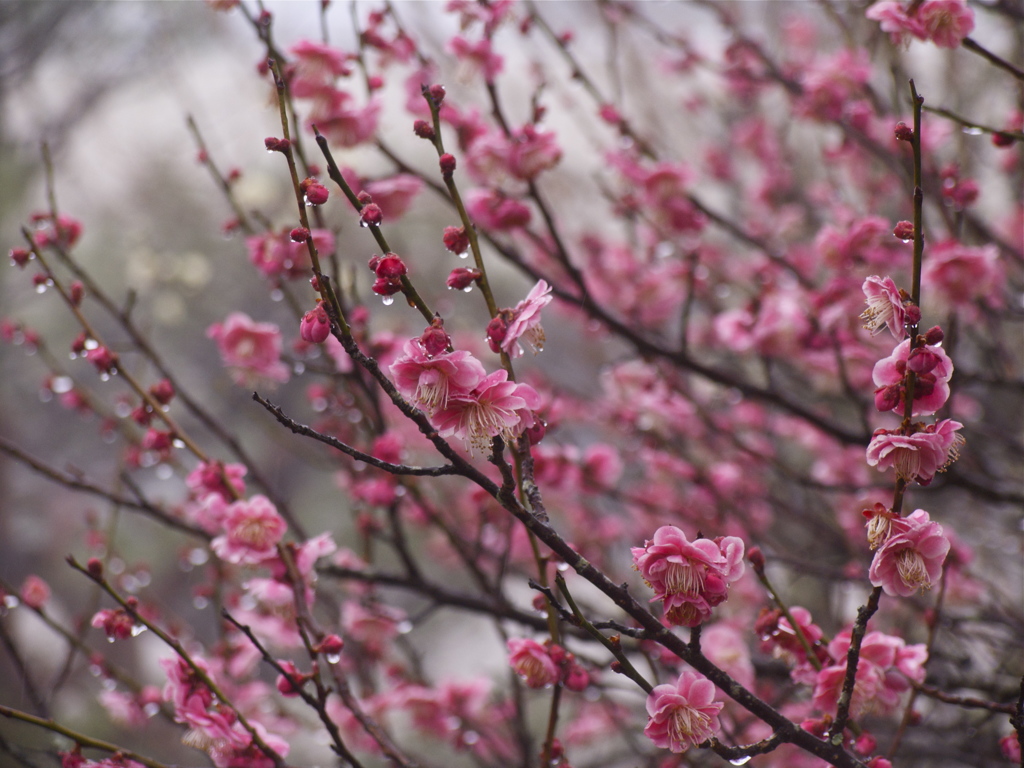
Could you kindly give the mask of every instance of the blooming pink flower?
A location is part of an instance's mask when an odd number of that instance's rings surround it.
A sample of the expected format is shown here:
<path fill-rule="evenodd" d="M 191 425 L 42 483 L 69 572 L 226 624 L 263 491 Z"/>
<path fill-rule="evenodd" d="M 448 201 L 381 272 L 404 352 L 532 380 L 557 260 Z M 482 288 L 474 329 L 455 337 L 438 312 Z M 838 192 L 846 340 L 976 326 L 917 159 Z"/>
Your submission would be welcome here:
<path fill-rule="evenodd" d="M 513 638 L 508 640 L 509 662 L 512 668 L 525 682 L 529 688 L 541 688 L 552 685 L 560 678 L 560 670 L 544 645 L 534 640 L 521 638 Z"/>
<path fill-rule="evenodd" d="M 207 336 L 216 341 L 224 364 L 230 369 L 235 382 L 242 386 L 251 387 L 265 381 L 286 382 L 289 377 L 289 369 L 280 359 L 282 344 L 280 331 L 275 324 L 256 322 L 243 312 L 233 312 L 221 323 L 216 323 L 207 328 Z"/>
<path fill-rule="evenodd" d="M 944 405 L 950 394 L 949 383 L 953 370 L 953 364 L 942 348 L 934 345 L 926 345 L 916 350 L 911 358 L 911 339 L 906 339 L 896 347 L 890 357 L 882 359 L 874 366 L 872 377 L 877 388 L 876 395 L 883 390 L 891 392 L 885 410 L 890 406 L 899 416 L 904 414 L 903 382 L 908 366 L 916 371 L 912 411 L 915 416 L 932 415 Z"/>
<path fill-rule="evenodd" d="M 917 16 L 923 27 L 926 38 L 940 47 L 955 48 L 974 30 L 974 11 L 969 8 L 964 0 L 926 0 L 917 11 Z"/>
<path fill-rule="evenodd" d="M 500 436 L 508 442 L 513 441 L 526 429 L 538 422 L 532 411 L 540 407 L 540 395 L 528 384 L 507 381 L 507 372 L 502 368 L 485 377 L 469 394 L 449 395 L 447 404 L 436 411 L 430 419 L 442 437 L 458 437 L 471 446 L 486 450 L 492 438 Z"/>
<path fill-rule="evenodd" d="M 542 172 L 556 166 L 563 155 L 553 132 L 538 131 L 534 125 L 526 125 L 513 134 L 508 159 L 508 168 L 515 177 L 524 180 L 532 179 Z"/>
<path fill-rule="evenodd" d="M 517 304 L 510 312 L 511 317 L 504 329 L 504 337 L 500 342 L 500 349 L 515 359 L 523 355 L 523 349 L 520 340 L 524 341 L 536 353 L 543 349 L 545 337 L 540 321 L 541 310 L 552 300 L 551 289 L 544 280 L 540 280 L 531 290 L 525 299 Z"/>
<path fill-rule="evenodd" d="M 643 733 L 657 746 L 679 754 L 711 738 L 720 728 L 718 715 L 724 705 L 714 701 L 715 687 L 710 680 L 691 670 L 684 670 L 675 684 L 657 685 L 648 696 L 646 706 L 650 719 Z"/>
<path fill-rule="evenodd" d="M 319 42 L 307 40 L 301 40 L 289 49 L 293 55 L 291 76 L 289 84 L 292 94 L 297 98 L 319 98 L 332 89 L 336 78 L 351 74 L 350 56 L 337 49 Z"/>
<path fill-rule="evenodd" d="M 708 618 L 711 608 L 725 601 L 729 584 L 744 574 L 743 541 L 736 537 L 726 537 L 718 540 L 702 539 L 690 543 L 682 530 L 674 526 L 662 526 L 644 546 L 632 548 L 635 566 L 655 594 L 651 601 L 663 600 L 667 619 L 671 623 L 686 626 L 696 626 Z"/>
<path fill-rule="evenodd" d="M 423 187 L 422 180 L 410 174 L 397 174 L 386 178 L 366 182 L 364 189 L 381 209 L 385 218 L 392 221 L 400 217 L 408 210 L 412 203 Z"/>
<path fill-rule="evenodd" d="M 117 609 L 102 609 L 95 614 L 91 621 L 91 626 L 95 628 L 102 628 L 109 639 L 127 639 L 131 637 L 136 621 L 122 608 Z"/>
<path fill-rule="evenodd" d="M 973 303 L 979 300 L 998 307 L 1002 303 L 1000 292 L 1004 273 L 996 246 L 968 247 L 955 240 L 947 240 L 931 245 L 922 273 L 922 284 L 930 293 L 934 291 L 944 304 L 960 309 L 973 310 Z"/>
<path fill-rule="evenodd" d="M 247 474 L 247 469 L 244 465 L 235 463 L 225 464 L 219 461 L 201 462 L 186 478 L 186 485 L 194 497 L 200 498 L 212 493 L 218 494 L 224 501 L 230 502 L 235 498 L 235 494 L 241 496 L 245 491 L 245 484 L 242 478 Z"/>
<path fill-rule="evenodd" d="M 373 97 L 364 107 L 356 107 L 351 104 L 353 96 L 344 91 L 336 90 L 330 96 L 328 100 L 315 102 L 316 108 L 307 123 L 314 125 L 334 144 L 344 147 L 353 147 L 372 138 L 377 128 L 381 106 L 379 101 Z"/>
<path fill-rule="evenodd" d="M 402 396 L 429 415 L 447 407 L 449 399 L 456 396 L 467 396 L 486 378 L 486 371 L 481 363 L 467 351 L 459 350 L 430 356 L 419 339 L 412 339 L 403 346 L 403 355 L 392 364 L 390 371 Z"/>
<path fill-rule="evenodd" d="M 869 276 L 863 284 L 862 289 L 866 297 L 867 308 L 861 317 L 865 322 L 865 327 L 874 335 L 887 326 L 892 335 L 898 340 L 906 336 L 904 307 L 900 292 L 890 277 Z"/>
<path fill-rule="evenodd" d="M 237 501 L 228 506 L 223 523 L 224 533 L 212 540 L 211 545 L 215 553 L 223 560 L 237 564 L 255 564 L 274 556 L 277 545 L 285 533 L 286 525 L 274 506 L 265 496 L 257 495 L 247 500 Z"/>
<path fill-rule="evenodd" d="M 946 419 L 911 435 L 902 435 L 895 431 L 877 429 L 867 449 L 866 459 L 869 466 L 876 466 L 881 471 L 889 467 L 895 467 L 898 477 L 909 481 L 916 480 L 921 485 L 928 485 L 936 473 L 942 471 L 958 457 L 958 450 L 964 439 L 955 432 L 964 426 L 958 422 Z"/>
<path fill-rule="evenodd" d="M 912 17 L 908 16 L 902 3 L 897 0 L 883 0 L 872 5 L 866 12 L 866 17 L 871 20 L 878 21 L 883 32 L 888 33 L 893 43 L 899 45 L 905 41 L 908 34 L 923 40 L 926 35 L 924 27 L 916 16 Z"/>
<path fill-rule="evenodd" d="M 354 601 L 347 601 L 342 608 L 341 623 L 345 633 L 346 640 L 350 639 L 356 641 L 368 655 L 378 659 L 383 656 L 389 644 L 400 633 L 400 626 L 406 619 L 405 613 L 396 608 L 380 604 L 373 604 L 368 607 Z"/>
<path fill-rule="evenodd" d="M 261 235 L 249 236 L 245 241 L 251 263 L 268 278 L 281 278 L 294 279 L 310 274 L 311 266 L 306 241 L 295 242 L 291 238 L 289 230 L 271 232 Z M 335 250 L 335 237 L 329 230 L 313 229 L 308 234 L 322 259 Z"/>
<path fill-rule="evenodd" d="M 951 546 L 939 524 L 931 521 L 926 511 L 919 509 L 901 520 L 901 524 L 876 552 L 869 571 L 869 578 L 874 586 L 882 586 L 887 595 L 909 597 L 923 588 L 929 588 L 941 577 L 943 564 Z"/>
<path fill-rule="evenodd" d="M 461 79 L 465 79 L 479 73 L 488 82 L 492 82 L 503 67 L 503 57 L 493 52 L 490 40 L 484 38 L 475 43 L 471 43 L 459 34 L 451 38 L 447 46 L 448 50 L 462 62 L 463 70 Z"/>

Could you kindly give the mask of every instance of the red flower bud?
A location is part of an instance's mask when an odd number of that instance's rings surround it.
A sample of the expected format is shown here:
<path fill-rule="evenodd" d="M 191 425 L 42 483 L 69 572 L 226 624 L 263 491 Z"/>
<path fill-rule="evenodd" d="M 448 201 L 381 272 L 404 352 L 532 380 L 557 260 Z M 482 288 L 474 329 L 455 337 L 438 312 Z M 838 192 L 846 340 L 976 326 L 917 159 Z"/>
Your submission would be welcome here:
<path fill-rule="evenodd" d="M 272 152 L 276 151 L 289 154 L 291 145 L 289 140 L 272 137 L 267 137 L 265 140 L 265 146 L 268 151 Z"/>
<path fill-rule="evenodd" d="M 371 287 L 373 292 L 383 296 L 390 296 L 401 291 L 401 285 L 398 281 L 385 278 L 377 278 Z"/>
<path fill-rule="evenodd" d="M 103 572 L 103 564 L 101 560 L 94 557 L 87 560 L 86 570 L 93 578 L 98 579 L 102 578 Z"/>
<path fill-rule="evenodd" d="M 429 87 L 428 92 L 431 99 L 436 106 L 440 107 L 444 100 L 446 93 L 444 86 L 440 84 L 434 84 Z"/>
<path fill-rule="evenodd" d="M 895 126 L 895 138 L 899 141 L 912 141 L 914 136 L 913 130 L 902 121 Z"/>
<path fill-rule="evenodd" d="M 307 242 L 310 237 L 310 233 L 308 229 L 300 226 L 292 229 L 289 234 L 290 240 L 293 242 L 300 243 Z"/>
<path fill-rule="evenodd" d="M 379 259 L 374 268 L 374 271 L 378 278 L 383 278 L 391 280 L 395 280 L 407 274 L 407 269 L 405 264 L 397 254 L 392 253 L 388 253 Z"/>
<path fill-rule="evenodd" d="M 907 325 L 914 326 L 918 324 L 921 318 L 921 312 L 919 306 L 912 304 L 904 304 L 905 318 L 905 322 Z"/>
<path fill-rule="evenodd" d="M 997 147 L 1002 148 L 1011 146 L 1015 143 L 1016 139 L 1013 135 L 1001 132 L 997 132 L 992 135 L 992 144 Z"/>
<path fill-rule="evenodd" d="M 72 304 L 76 307 L 80 305 L 84 295 L 84 285 L 79 281 L 74 281 L 69 287 L 69 298 Z"/>
<path fill-rule="evenodd" d="M 457 227 L 449 226 L 444 229 L 443 240 L 446 249 L 456 254 L 463 254 L 470 248 L 470 242 L 465 227 Z"/>
<path fill-rule="evenodd" d="M 427 354 L 431 357 L 441 354 L 451 346 L 451 340 L 447 333 L 444 331 L 443 322 L 440 318 L 435 318 L 430 326 L 425 329 L 419 340 Z"/>
<path fill-rule="evenodd" d="M 747 559 L 750 562 L 756 573 L 762 573 L 766 563 L 764 554 L 759 547 L 753 546 L 747 550 Z"/>
<path fill-rule="evenodd" d="M 23 268 L 27 262 L 31 259 L 33 254 L 29 250 L 21 248 L 12 248 L 9 253 L 12 263 Z"/>
<path fill-rule="evenodd" d="M 893 232 L 894 236 L 905 242 L 913 239 L 915 230 L 912 222 L 903 220 L 897 223 L 894 228 Z"/>
<path fill-rule="evenodd" d="M 314 309 L 305 313 L 300 324 L 300 335 L 303 340 L 310 343 L 317 344 L 324 342 L 330 334 L 331 328 L 329 318 L 321 303 L 318 303 Z"/>
<path fill-rule="evenodd" d="M 375 227 L 380 225 L 383 217 L 383 213 L 380 207 L 374 203 L 369 203 L 364 206 L 360 212 L 360 224 L 363 226 L 371 226 Z"/>
<path fill-rule="evenodd" d="M 357 199 L 360 204 L 364 206 L 369 204 L 373 202 L 372 197 L 368 192 L 364 191 L 360 191 L 357 196 Z"/>
<path fill-rule="evenodd" d="M 492 351 L 496 353 L 501 352 L 500 347 L 501 343 L 505 338 L 508 328 L 508 322 L 500 312 L 499 315 L 493 318 L 487 326 L 486 331 L 487 340 Z"/>
<path fill-rule="evenodd" d="M 313 183 L 308 186 L 305 191 L 305 200 L 310 205 L 316 206 L 324 204 L 329 199 L 329 190 L 324 186 L 318 183 Z"/>
<path fill-rule="evenodd" d="M 166 379 L 162 380 L 152 385 L 149 389 L 150 394 L 156 401 L 162 405 L 167 405 L 173 398 L 175 394 L 174 388 L 170 381 Z"/>
<path fill-rule="evenodd" d="M 944 334 L 942 330 L 939 326 L 934 326 L 925 333 L 925 343 L 931 345 L 936 345 L 941 343 L 944 338 Z"/>
<path fill-rule="evenodd" d="M 328 655 L 335 655 L 340 653 L 344 647 L 344 642 L 342 638 L 335 634 L 331 634 L 326 636 L 320 644 L 315 648 L 319 652 Z"/>
<path fill-rule="evenodd" d="M 443 178 L 446 180 L 451 179 L 456 168 L 456 158 L 447 152 L 439 157 L 439 163 Z"/>
<path fill-rule="evenodd" d="M 925 374 L 930 372 L 937 366 L 940 361 L 939 356 L 925 347 L 919 347 L 911 351 L 907 359 L 907 368 L 917 374 Z"/>
<path fill-rule="evenodd" d="M 446 282 L 447 286 L 452 289 L 465 290 L 469 288 L 481 277 L 481 273 L 476 269 L 460 267 L 452 270 L 449 275 Z"/>
<path fill-rule="evenodd" d="M 414 134 L 418 137 L 432 141 L 437 137 L 431 124 L 422 119 L 414 120 L 413 130 Z"/>
<path fill-rule="evenodd" d="M 892 384 L 875 390 L 875 403 L 876 409 L 882 412 L 892 411 L 899 406 L 902 395 L 902 387 L 898 384 Z"/>

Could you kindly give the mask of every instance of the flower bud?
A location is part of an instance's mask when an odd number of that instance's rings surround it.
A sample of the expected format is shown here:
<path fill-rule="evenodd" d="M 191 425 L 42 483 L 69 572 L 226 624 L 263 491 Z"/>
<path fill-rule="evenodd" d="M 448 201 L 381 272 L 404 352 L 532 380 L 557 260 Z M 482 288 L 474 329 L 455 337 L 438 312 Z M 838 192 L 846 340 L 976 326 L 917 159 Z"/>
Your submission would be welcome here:
<path fill-rule="evenodd" d="M 371 204 L 373 201 L 372 197 L 366 190 L 358 192 L 357 199 L 361 206 L 365 206 Z"/>
<path fill-rule="evenodd" d="M 69 287 L 69 298 L 73 306 L 79 307 L 84 296 L 84 285 L 79 281 L 73 281 Z"/>
<path fill-rule="evenodd" d="M 304 341 L 315 344 L 319 344 L 325 341 L 330 334 L 331 328 L 329 317 L 320 302 L 314 309 L 305 313 L 300 323 L 300 336 Z"/>
<path fill-rule="evenodd" d="M 921 316 L 920 308 L 914 304 L 904 304 L 904 315 L 905 325 L 914 326 L 920 322 Z"/>
<path fill-rule="evenodd" d="M 915 232 L 914 223 L 904 220 L 898 222 L 895 226 L 893 232 L 894 236 L 905 242 L 913 239 Z"/>
<path fill-rule="evenodd" d="M 305 191 L 305 200 L 309 205 L 316 206 L 324 204 L 329 199 L 329 190 L 324 186 L 315 182 L 308 185 Z"/>
<path fill-rule="evenodd" d="M 926 374 L 933 370 L 940 362 L 940 357 L 927 347 L 919 347 L 911 351 L 907 359 L 907 368 L 917 374 Z"/>
<path fill-rule="evenodd" d="M 167 405 L 173 398 L 175 394 L 174 387 L 168 379 L 163 379 L 152 385 L 149 389 L 150 394 L 156 401 L 162 405 Z"/>
<path fill-rule="evenodd" d="M 500 345 L 507 334 L 508 326 L 508 322 L 501 313 L 493 319 L 489 322 L 486 331 L 487 340 L 492 351 L 496 353 L 501 351 Z"/>
<path fill-rule="evenodd" d="M 402 260 L 397 254 L 391 253 L 386 253 L 383 257 L 379 259 L 374 268 L 374 271 L 378 278 L 383 278 L 391 280 L 395 280 L 407 274 L 407 270 L 406 266 Z"/>
<path fill-rule="evenodd" d="M 538 419 L 532 426 L 526 429 L 524 433 L 530 445 L 533 446 L 539 444 L 543 439 L 546 433 L 547 424 L 543 421 Z"/>
<path fill-rule="evenodd" d="M 447 286 L 452 289 L 464 290 L 470 287 L 481 277 L 481 273 L 476 269 L 460 267 L 452 270 L 449 275 L 446 282 Z"/>
<path fill-rule="evenodd" d="M 291 145 L 289 140 L 272 137 L 267 137 L 264 142 L 267 150 L 271 152 L 278 151 L 286 154 L 290 152 Z"/>
<path fill-rule="evenodd" d="M 103 562 L 98 558 L 92 557 L 87 562 L 86 569 L 90 576 L 96 579 L 101 579 L 103 575 Z"/>
<path fill-rule="evenodd" d="M 902 393 L 902 387 L 897 383 L 877 389 L 874 394 L 876 409 L 881 412 L 891 411 L 898 407 L 901 401 Z"/>
<path fill-rule="evenodd" d="M 376 204 L 372 202 L 363 206 L 360 212 L 360 224 L 363 226 L 378 226 L 382 223 L 383 213 L 380 207 Z"/>
<path fill-rule="evenodd" d="M 33 254 L 29 250 L 21 248 L 12 248 L 9 253 L 12 263 L 18 267 L 23 268 L 27 262 L 31 259 Z"/>
<path fill-rule="evenodd" d="M 310 238 L 310 231 L 304 227 L 300 226 L 292 229 L 289 234 L 289 237 L 292 242 L 301 243 L 307 242 Z"/>
<path fill-rule="evenodd" d="M 430 325 L 424 331 L 419 340 L 423 348 L 426 352 L 428 356 L 433 357 L 442 353 L 448 349 L 451 345 L 451 339 L 444 330 L 442 318 L 435 318 Z"/>
<path fill-rule="evenodd" d="M 450 226 L 445 228 L 443 235 L 443 241 L 446 249 L 456 254 L 461 254 L 466 252 L 470 246 L 469 238 L 464 227 L 454 227 Z"/>
<path fill-rule="evenodd" d="M 377 278 L 373 284 L 371 289 L 375 293 L 382 296 L 390 296 L 401 291 L 401 285 L 398 281 L 385 278 Z"/>
<path fill-rule="evenodd" d="M 433 126 L 426 121 L 421 119 L 414 120 L 413 131 L 416 136 L 420 138 L 432 141 L 436 138 L 436 135 Z"/>
<path fill-rule="evenodd" d="M 944 334 L 942 330 L 939 326 L 934 326 L 925 333 L 925 343 L 933 346 L 941 343 L 944 338 Z"/>
<path fill-rule="evenodd" d="M 913 130 L 902 121 L 895 126 L 895 138 L 899 141 L 912 141 L 914 136 Z"/>
<path fill-rule="evenodd" d="M 992 135 L 992 144 L 997 147 L 1002 148 L 1012 146 L 1016 140 L 1014 136 L 1008 133 L 1001 132 L 997 132 Z"/>
<path fill-rule="evenodd" d="M 439 165 L 444 179 L 447 180 L 451 179 L 456 168 L 456 158 L 447 152 L 439 157 Z"/>
<path fill-rule="evenodd" d="M 753 546 L 747 550 L 747 558 L 757 574 L 762 574 L 765 567 L 765 558 L 763 553 L 759 547 Z"/>

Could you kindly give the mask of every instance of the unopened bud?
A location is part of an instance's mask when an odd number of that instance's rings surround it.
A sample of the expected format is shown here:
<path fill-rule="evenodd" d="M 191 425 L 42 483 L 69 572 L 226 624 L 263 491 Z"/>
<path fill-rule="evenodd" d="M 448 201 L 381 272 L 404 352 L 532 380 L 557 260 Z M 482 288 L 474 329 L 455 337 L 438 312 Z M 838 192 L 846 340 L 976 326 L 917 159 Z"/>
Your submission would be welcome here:
<path fill-rule="evenodd" d="M 86 566 L 86 569 L 90 576 L 96 579 L 101 579 L 103 575 L 103 564 L 101 560 L 95 557 L 89 559 Z"/>
<path fill-rule="evenodd" d="M 274 137 L 267 137 L 264 142 L 267 150 L 272 152 L 275 151 L 285 153 L 290 152 L 291 142 L 287 139 L 282 139 Z"/>
<path fill-rule="evenodd" d="M 27 262 L 32 258 L 32 254 L 29 250 L 21 248 L 12 248 L 9 253 L 12 263 L 20 267 L 24 267 Z"/>
<path fill-rule="evenodd" d="M 445 331 L 443 327 L 443 321 L 439 318 L 435 318 L 430 325 L 423 332 L 419 340 L 423 348 L 431 358 L 446 351 L 451 346 L 451 339 Z"/>
<path fill-rule="evenodd" d="M 944 333 L 940 326 L 933 326 L 924 335 L 926 344 L 931 345 L 938 345 L 944 340 Z"/>
<path fill-rule="evenodd" d="M 452 270 L 447 279 L 446 283 L 449 288 L 459 290 L 464 290 L 472 286 L 481 276 L 480 271 L 472 268 L 459 267 Z"/>
<path fill-rule="evenodd" d="M 429 87 L 428 91 L 429 95 L 433 102 L 439 108 L 445 99 L 446 92 L 444 86 L 440 84 L 434 84 Z"/>
<path fill-rule="evenodd" d="M 69 287 L 69 298 L 72 304 L 76 307 L 80 305 L 84 295 L 84 285 L 79 281 L 74 281 Z"/>
<path fill-rule="evenodd" d="M 445 228 L 443 235 L 443 241 L 446 249 L 456 254 L 461 254 L 466 252 L 470 246 L 469 238 L 467 233 L 465 227 L 455 227 L 451 226 Z"/>
<path fill-rule="evenodd" d="M 382 223 L 383 213 L 380 207 L 374 203 L 365 204 L 360 213 L 360 223 L 364 226 L 378 226 Z"/>
<path fill-rule="evenodd" d="M 992 135 L 992 144 L 997 147 L 1002 148 L 1011 146 L 1015 143 L 1016 139 L 1014 136 L 1008 133 L 1001 132 L 997 132 Z"/>
<path fill-rule="evenodd" d="M 748 549 L 747 554 L 747 559 L 750 562 L 756 573 L 760 574 L 764 571 L 766 561 L 763 553 L 759 547 L 753 546 Z"/>
<path fill-rule="evenodd" d="M 414 134 L 420 138 L 432 141 L 436 138 L 436 134 L 432 125 L 426 121 L 421 119 L 414 120 L 413 129 Z"/>
<path fill-rule="evenodd" d="M 914 137 L 913 130 L 902 121 L 897 123 L 894 133 L 895 137 L 898 141 L 912 141 Z"/>
<path fill-rule="evenodd" d="M 166 379 L 162 379 L 150 387 L 149 391 L 151 395 L 156 401 L 162 405 L 167 405 L 173 398 L 175 394 L 174 388 L 170 381 Z"/>
<path fill-rule="evenodd" d="M 301 243 L 307 242 L 310 237 L 310 231 L 304 227 L 296 227 L 289 232 L 289 237 L 292 242 Z"/>
<path fill-rule="evenodd" d="M 406 266 L 402 260 L 397 254 L 391 253 L 387 253 L 377 261 L 374 271 L 378 278 L 383 278 L 393 280 L 397 279 L 407 274 L 407 270 Z"/>
<path fill-rule="evenodd" d="M 914 225 L 912 222 L 904 220 L 897 223 L 894 228 L 893 233 L 895 237 L 906 242 L 913 239 L 915 231 Z"/>
<path fill-rule="evenodd" d="M 904 304 L 905 318 L 905 323 L 911 326 L 915 326 L 920 322 L 921 316 L 921 310 L 916 304 Z"/>
<path fill-rule="evenodd" d="M 451 179 L 456 168 L 456 158 L 447 152 L 439 157 L 439 165 L 444 179 L 447 180 Z"/>

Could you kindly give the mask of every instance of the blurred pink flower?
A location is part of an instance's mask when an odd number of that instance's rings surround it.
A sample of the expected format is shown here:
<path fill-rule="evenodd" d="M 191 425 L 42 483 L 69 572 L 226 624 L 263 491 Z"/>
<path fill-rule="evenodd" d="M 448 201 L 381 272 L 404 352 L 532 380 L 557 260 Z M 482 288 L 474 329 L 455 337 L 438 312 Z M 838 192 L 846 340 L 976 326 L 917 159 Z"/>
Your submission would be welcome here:
<path fill-rule="evenodd" d="M 657 746 L 679 754 L 711 738 L 720 728 L 718 715 L 724 703 L 714 701 L 715 687 L 710 680 L 691 670 L 684 670 L 675 684 L 657 685 L 648 696 L 646 706 L 650 719 L 643 732 Z"/>
<path fill-rule="evenodd" d="M 216 323 L 207 328 L 207 336 L 216 341 L 224 364 L 230 369 L 235 382 L 242 386 L 251 387 L 267 381 L 286 382 L 289 377 L 289 369 L 280 359 L 282 343 L 279 327 L 271 323 L 256 322 L 243 312 L 233 312 L 221 323 Z"/>
<path fill-rule="evenodd" d="M 235 494 L 242 495 L 245 491 L 245 484 L 242 478 L 246 475 L 248 470 L 244 465 L 235 463 L 225 464 L 219 461 L 200 462 L 200 464 L 186 478 L 185 482 L 192 495 L 197 498 L 202 498 L 211 493 L 218 494 L 224 501 L 229 502 L 236 498 Z"/>
<path fill-rule="evenodd" d="M 290 74 L 289 87 L 293 96 L 297 98 L 314 98 L 323 96 L 325 92 L 332 90 L 336 79 L 351 74 L 352 70 L 349 60 L 351 56 L 337 49 L 319 42 L 308 40 L 301 40 L 289 49 L 293 56 Z"/>
<path fill-rule="evenodd" d="M 448 43 L 447 48 L 463 65 L 460 79 L 467 79 L 478 74 L 482 76 L 486 82 L 491 83 L 503 68 L 503 57 L 493 52 L 490 40 L 482 39 L 475 43 L 470 42 L 460 35 L 454 35 Z"/>
<path fill-rule="evenodd" d="M 39 609 L 43 608 L 50 598 L 51 591 L 48 585 L 43 579 L 36 575 L 30 574 L 23 582 L 20 589 L 20 597 L 23 603 L 32 608 Z"/>
<path fill-rule="evenodd" d="M 467 210 L 475 223 L 484 229 L 502 231 L 517 229 L 526 226 L 531 220 L 531 209 L 521 202 L 490 189 L 470 189 L 465 196 Z"/>
<path fill-rule="evenodd" d="M 558 164 L 562 156 L 562 151 L 553 132 L 538 131 L 536 126 L 527 124 L 512 135 L 509 155 L 507 159 L 509 171 L 517 178 L 530 181 L 542 172 L 551 168 Z"/>
<path fill-rule="evenodd" d="M 979 300 L 990 306 L 1002 306 L 1001 290 L 1003 285 L 1004 273 L 996 246 L 992 245 L 977 247 L 966 246 L 955 240 L 946 240 L 930 246 L 922 273 L 922 284 L 927 290 L 936 292 L 943 302 L 956 309 L 969 310 L 974 314 L 973 303 Z"/>
<path fill-rule="evenodd" d="M 940 47 L 949 48 L 959 47 L 963 39 L 974 30 L 974 12 L 969 8 L 964 0 L 927 0 L 918 8 L 917 17 L 922 25 L 926 38 Z"/>
<path fill-rule="evenodd" d="M 872 585 L 882 587 L 886 594 L 893 596 L 909 597 L 923 588 L 929 588 L 941 577 L 943 564 L 951 546 L 939 524 L 931 521 L 927 511 L 919 509 L 901 520 L 900 525 L 876 552 L 869 571 L 869 577 Z"/>
<path fill-rule="evenodd" d="M 237 501 L 228 506 L 223 522 L 224 533 L 212 540 L 211 547 L 220 559 L 236 564 L 256 564 L 276 555 L 276 546 L 285 533 L 286 525 L 274 506 L 265 496 L 257 495 L 247 500 Z"/>
<path fill-rule="evenodd" d="M 509 663 L 512 668 L 525 682 L 529 688 L 541 688 L 552 685 L 560 678 L 560 670 L 544 645 L 534 640 L 521 638 L 510 638 L 507 643 L 509 654 Z"/>

